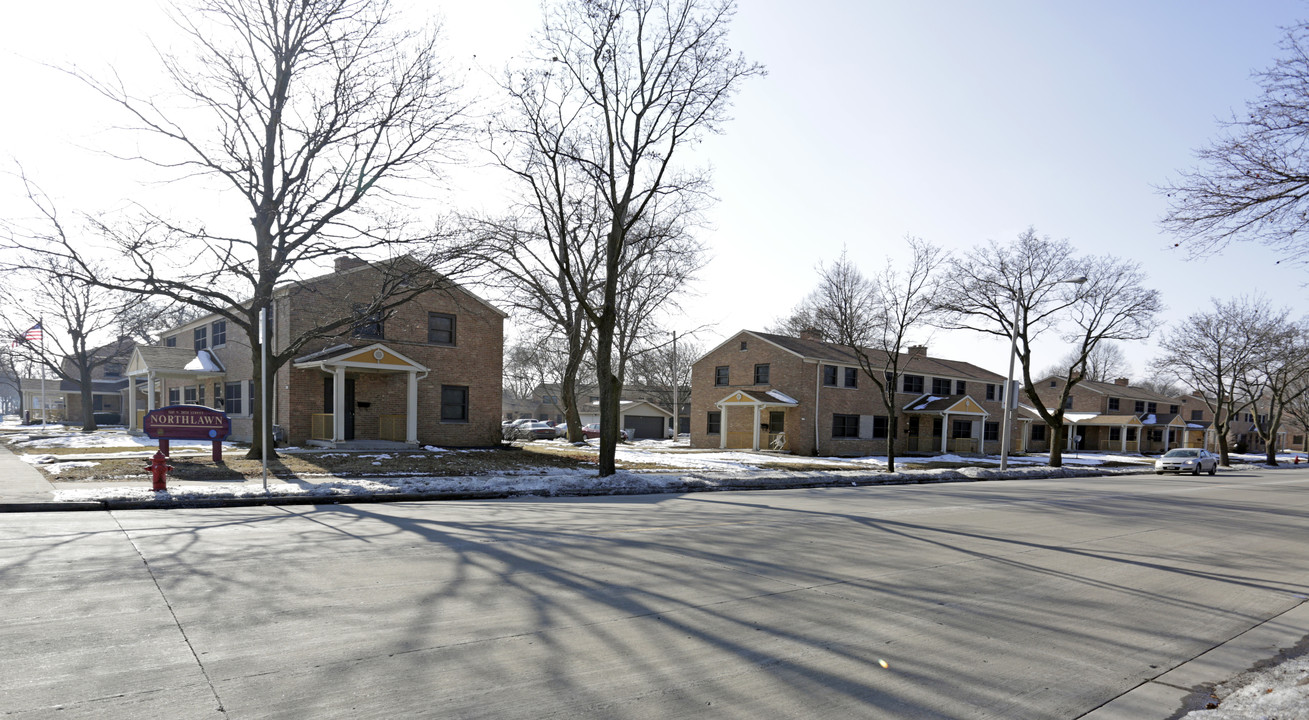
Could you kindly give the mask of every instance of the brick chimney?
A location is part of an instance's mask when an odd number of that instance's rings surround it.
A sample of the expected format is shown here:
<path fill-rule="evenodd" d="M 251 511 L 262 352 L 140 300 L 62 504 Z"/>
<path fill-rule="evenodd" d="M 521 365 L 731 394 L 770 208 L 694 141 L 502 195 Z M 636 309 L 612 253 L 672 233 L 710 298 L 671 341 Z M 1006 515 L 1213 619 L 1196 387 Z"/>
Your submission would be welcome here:
<path fill-rule="evenodd" d="M 1113 383 L 1118 386 L 1124 386 L 1124 387 L 1129 385 L 1129 379 L 1125 378 L 1116 378 Z"/>
<path fill-rule="evenodd" d="M 808 341 L 823 342 L 824 340 L 817 328 L 809 327 L 800 331 L 800 339 Z"/>
<path fill-rule="evenodd" d="M 335 258 L 334 262 L 335 266 L 335 272 L 339 273 L 354 268 L 367 265 L 367 261 L 344 255 Z"/>
<path fill-rule="evenodd" d="M 927 345 L 913 345 L 908 348 L 908 354 L 912 357 L 927 357 Z"/>

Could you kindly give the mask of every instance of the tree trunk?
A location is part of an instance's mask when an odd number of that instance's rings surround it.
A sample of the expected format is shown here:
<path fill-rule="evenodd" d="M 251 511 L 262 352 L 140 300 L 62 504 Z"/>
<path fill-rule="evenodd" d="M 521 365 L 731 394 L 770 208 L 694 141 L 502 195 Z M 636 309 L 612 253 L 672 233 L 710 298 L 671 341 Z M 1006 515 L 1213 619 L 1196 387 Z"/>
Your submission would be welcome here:
<path fill-rule="evenodd" d="M 1055 426 L 1051 426 L 1051 433 L 1052 440 L 1049 452 L 1049 467 L 1062 467 L 1062 456 L 1063 446 L 1066 439 L 1067 426 L 1060 422 L 1060 424 Z"/>
<path fill-rule="evenodd" d="M 97 425 L 94 416 L 93 388 L 89 370 L 81 372 L 81 392 L 80 392 L 82 408 L 82 431 L 89 432 L 97 430 Z"/>
<path fill-rule="evenodd" d="M 1226 424 L 1219 426 L 1216 422 L 1214 426 L 1220 457 L 1220 465 L 1226 467 L 1230 467 L 1229 449 L 1227 441 L 1227 428 Z"/>
<path fill-rule="evenodd" d="M 606 269 L 603 291 L 603 304 L 596 328 L 597 338 L 596 360 L 600 399 L 600 426 L 599 477 L 608 477 L 616 472 L 615 453 L 619 435 L 619 412 L 621 385 L 613 370 L 614 335 L 617 322 L 616 292 L 624 237 L 620 223 L 626 212 L 626 205 L 620 205 L 611 223 L 611 229 L 607 240 Z"/>
<path fill-rule="evenodd" d="M 560 390 L 560 397 L 564 406 L 568 442 L 573 443 L 584 441 L 584 435 L 582 431 L 576 390 L 577 378 L 580 368 L 581 361 L 580 356 L 575 362 L 570 355 L 570 359 L 566 365 Z"/>
<path fill-rule="evenodd" d="M 898 435 L 898 414 L 892 402 L 888 407 L 887 465 L 887 473 L 895 472 L 895 460 L 896 456 L 895 445 Z"/>

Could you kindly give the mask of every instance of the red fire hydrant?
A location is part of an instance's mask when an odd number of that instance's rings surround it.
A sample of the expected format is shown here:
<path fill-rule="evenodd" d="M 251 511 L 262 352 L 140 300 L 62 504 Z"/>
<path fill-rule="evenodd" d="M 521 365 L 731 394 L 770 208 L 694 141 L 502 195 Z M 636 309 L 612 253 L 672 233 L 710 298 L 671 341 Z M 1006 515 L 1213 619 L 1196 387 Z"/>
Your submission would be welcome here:
<path fill-rule="evenodd" d="M 173 466 L 167 464 L 167 459 L 162 451 L 157 451 L 145 469 L 151 472 L 153 481 L 152 490 L 157 491 L 166 491 L 166 476 L 167 472 L 173 469 Z"/>
<path fill-rule="evenodd" d="M 1300 463 L 1301 459 L 1299 455 L 1295 455 L 1297 456 L 1294 456 L 1294 464 L 1298 465 Z"/>

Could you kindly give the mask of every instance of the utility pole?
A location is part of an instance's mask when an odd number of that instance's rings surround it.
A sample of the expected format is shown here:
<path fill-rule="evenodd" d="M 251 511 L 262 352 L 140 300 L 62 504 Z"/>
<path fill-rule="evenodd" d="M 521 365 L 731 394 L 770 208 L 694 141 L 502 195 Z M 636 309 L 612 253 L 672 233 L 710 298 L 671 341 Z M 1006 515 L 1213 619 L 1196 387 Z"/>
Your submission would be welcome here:
<path fill-rule="evenodd" d="M 679 380 L 677 356 L 676 334 L 675 330 L 672 334 L 672 384 L 673 426 L 672 439 L 676 441 L 680 428 Z"/>

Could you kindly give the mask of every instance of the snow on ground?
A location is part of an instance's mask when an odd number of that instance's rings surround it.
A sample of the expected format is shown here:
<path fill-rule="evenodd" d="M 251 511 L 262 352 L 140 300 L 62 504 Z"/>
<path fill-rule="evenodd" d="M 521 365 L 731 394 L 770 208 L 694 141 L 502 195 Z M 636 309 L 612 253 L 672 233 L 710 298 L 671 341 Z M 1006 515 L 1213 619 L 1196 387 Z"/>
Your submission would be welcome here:
<path fill-rule="evenodd" d="M 78 430 L 50 431 L 39 433 L 34 429 L 30 434 L 8 434 L 5 438 L 14 446 L 25 450 L 36 448 L 67 448 L 136 447 L 156 449 L 159 442 L 142 435 L 134 435 L 121 428 L 85 433 Z M 170 447 L 202 446 L 207 449 L 213 445 L 211 440 L 177 440 L 170 440 Z M 236 447 L 233 443 L 223 442 L 223 448 L 228 449 Z"/>
<path fill-rule="evenodd" d="M 1271 666 L 1246 672 L 1217 686 L 1213 694 L 1220 700 L 1217 708 L 1192 711 L 1182 716 L 1183 720 L 1246 720 L 1255 719 L 1286 720 L 1309 720 L 1309 656 L 1301 656 Z"/>

